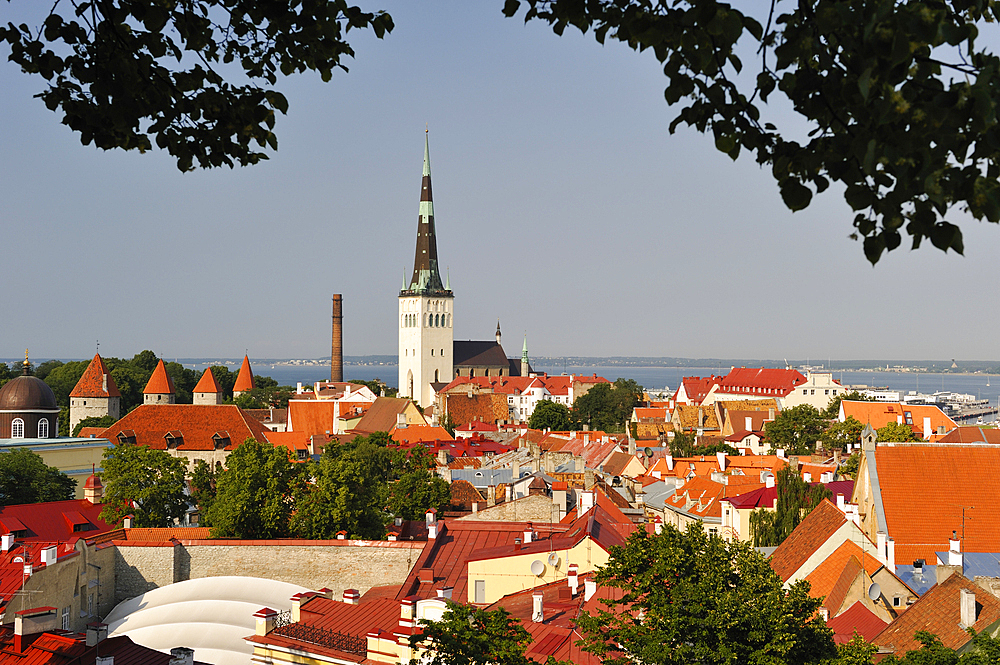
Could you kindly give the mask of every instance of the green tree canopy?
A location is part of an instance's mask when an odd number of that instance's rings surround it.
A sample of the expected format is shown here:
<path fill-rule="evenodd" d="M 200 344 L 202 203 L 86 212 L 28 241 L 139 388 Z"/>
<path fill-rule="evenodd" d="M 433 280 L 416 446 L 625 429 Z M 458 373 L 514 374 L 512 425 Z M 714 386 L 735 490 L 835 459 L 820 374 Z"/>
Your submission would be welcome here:
<path fill-rule="evenodd" d="M 973 644 L 971 649 L 960 655 L 943 644 L 937 636 L 926 631 L 918 631 L 914 636 L 921 644 L 921 648 L 907 652 L 904 656 L 889 655 L 880 662 L 887 665 L 995 665 L 1000 662 L 1000 638 L 990 636 L 987 632 L 973 633 Z"/>
<path fill-rule="evenodd" d="M 861 434 L 864 428 L 863 424 L 852 416 L 850 416 L 843 422 L 836 421 L 830 424 L 822 434 L 821 439 L 825 448 L 831 450 L 835 449 L 840 450 L 846 449 L 849 444 L 859 444 L 861 440 Z"/>
<path fill-rule="evenodd" d="M 100 476 L 104 485 L 104 505 L 100 518 L 111 524 L 117 523 L 127 515 L 133 515 L 135 527 L 165 527 L 184 516 L 189 504 L 185 490 L 186 459 L 173 457 L 163 450 L 156 450 L 134 444 L 120 443 L 105 450 L 103 457 L 103 470 Z"/>
<path fill-rule="evenodd" d="M 640 529 L 633 533 L 624 546 L 611 548 L 609 563 L 596 573 L 597 583 L 615 588 L 618 599 L 605 601 L 609 609 L 582 616 L 578 623 L 585 633 L 584 648 L 602 658 L 607 665 L 631 665 L 635 663 L 729 665 L 740 663 L 767 663 L 773 665 L 804 665 L 823 662 L 837 655 L 830 631 L 815 613 L 822 600 L 809 597 L 807 582 L 799 581 L 786 590 L 764 557 L 746 543 L 707 536 L 700 524 L 694 523 L 684 533 L 669 525 L 653 536 Z M 636 621 L 636 613 L 644 618 Z"/>
<path fill-rule="evenodd" d="M 84 427 L 100 427 L 105 428 L 109 427 L 115 423 L 116 419 L 109 415 L 104 416 L 90 416 L 81 420 L 73 429 L 72 436 L 77 436 Z"/>
<path fill-rule="evenodd" d="M 642 395 L 642 388 L 634 380 L 619 378 L 613 384 L 605 383 L 597 383 L 586 393 L 575 399 L 571 413 L 573 429 L 580 430 L 585 425 L 589 425 L 590 429 L 611 432 L 624 432 L 624 426 L 631 418 L 634 409 L 640 402 Z"/>
<path fill-rule="evenodd" d="M 197 459 L 190 475 L 189 485 L 191 498 L 200 511 L 200 526 L 212 526 L 208 515 L 217 493 L 217 482 L 224 469 L 220 461 L 216 463 L 214 468 L 202 459 Z"/>
<path fill-rule="evenodd" d="M 419 520 L 424 519 L 427 511 L 433 508 L 439 511 L 450 503 L 450 486 L 448 482 L 424 469 L 417 469 L 403 475 L 389 486 L 388 507 L 393 515 L 409 520 Z"/>
<path fill-rule="evenodd" d="M 876 430 L 877 440 L 883 442 L 915 442 L 924 440 L 919 435 L 914 432 L 911 426 L 905 424 L 893 423 L 891 422 Z"/>
<path fill-rule="evenodd" d="M 866 397 L 856 390 L 842 393 L 831 398 L 827 406 L 822 412 L 823 417 L 829 420 L 835 419 L 839 417 L 840 406 L 842 401 L 875 401 L 875 398 Z"/>
<path fill-rule="evenodd" d="M 411 636 L 409 644 L 429 649 L 426 665 L 531 665 L 536 662 L 523 655 L 525 650 L 532 640 L 530 633 L 503 608 L 489 611 L 463 604 L 448 602 L 448 608 L 440 621 L 431 621 L 423 624 L 421 634 Z"/>
<path fill-rule="evenodd" d="M 270 539 L 288 536 L 293 503 L 292 496 L 298 476 L 304 468 L 291 462 L 288 449 L 252 439 L 248 439 L 226 458 L 226 468 L 215 478 L 215 495 L 206 512 L 206 517 L 212 528 L 213 537 L 252 539 Z"/>
<path fill-rule="evenodd" d="M 610 38 L 654 55 L 664 68 L 666 103 L 683 105 L 669 129 L 684 124 L 713 136 L 716 148 L 735 160 L 745 150 L 770 170 L 789 210 L 806 209 L 814 196 L 835 184 L 854 212 L 852 237 L 863 238 L 864 255 L 874 264 L 885 251 L 897 249 L 906 233 L 915 249 L 926 239 L 940 250 L 964 251 L 960 229 L 944 219 L 956 210 L 965 210 L 978 220 L 1000 221 L 1000 149 L 997 106 L 1000 101 L 1000 60 L 979 36 L 980 29 L 1000 16 L 1000 8 L 989 2 L 905 0 L 811 0 L 794 3 L 742 2 L 739 7 L 714 0 L 651 2 L 647 0 L 506 0 L 504 12 L 514 17 L 525 4 L 525 20 L 547 21 L 560 36 L 569 25 L 593 34 L 601 44 Z M 770 110 L 772 95 L 796 111 L 789 119 Z M 746 71 L 740 55 L 753 54 Z"/>
<path fill-rule="evenodd" d="M 566 431 L 570 429 L 570 412 L 569 408 L 562 404 L 555 403 L 550 400 L 540 400 L 536 405 L 528 422 L 528 428 L 541 430 L 546 428 L 556 431 Z"/>
<path fill-rule="evenodd" d="M 813 452 L 816 442 L 820 440 L 827 424 L 815 407 L 807 404 L 803 404 L 781 411 L 773 421 L 765 423 L 764 429 L 766 440 L 772 450 L 784 449 L 788 454 L 808 454 Z"/>
<path fill-rule="evenodd" d="M 779 470 L 776 481 L 777 505 L 775 510 L 771 511 L 761 508 L 754 510 L 750 517 L 750 532 L 752 543 L 756 547 L 780 545 L 812 510 L 824 499 L 832 496 L 831 491 L 819 483 L 812 485 L 805 482 L 792 467 L 787 466 Z"/>
<path fill-rule="evenodd" d="M 54 467 L 46 465 L 40 456 L 25 448 L 15 448 L 7 452 L 0 453 L 0 506 L 67 500 L 73 498 L 77 482 Z"/>

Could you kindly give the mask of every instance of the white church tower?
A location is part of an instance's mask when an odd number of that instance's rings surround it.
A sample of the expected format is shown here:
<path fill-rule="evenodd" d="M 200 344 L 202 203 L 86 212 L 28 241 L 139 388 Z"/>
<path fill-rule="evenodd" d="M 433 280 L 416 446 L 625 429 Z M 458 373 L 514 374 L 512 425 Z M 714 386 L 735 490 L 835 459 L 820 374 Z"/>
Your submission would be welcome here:
<path fill-rule="evenodd" d="M 433 403 L 431 383 L 449 383 L 453 378 L 453 305 L 454 297 L 449 284 L 443 286 L 438 261 L 431 184 L 428 138 L 425 132 L 425 150 L 414 267 L 410 283 L 404 283 L 399 295 L 399 396 L 412 398 L 421 407 L 429 406 Z"/>

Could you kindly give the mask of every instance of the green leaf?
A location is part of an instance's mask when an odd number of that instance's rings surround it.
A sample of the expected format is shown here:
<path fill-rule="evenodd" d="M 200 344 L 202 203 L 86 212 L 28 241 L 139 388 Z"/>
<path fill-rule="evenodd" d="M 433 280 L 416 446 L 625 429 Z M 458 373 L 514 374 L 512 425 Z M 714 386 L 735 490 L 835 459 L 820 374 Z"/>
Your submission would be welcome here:
<path fill-rule="evenodd" d="M 801 210 L 807 207 L 811 201 L 812 193 L 810 189 L 794 179 L 787 179 L 780 184 L 780 193 L 785 204 L 790 210 L 795 211 Z"/>

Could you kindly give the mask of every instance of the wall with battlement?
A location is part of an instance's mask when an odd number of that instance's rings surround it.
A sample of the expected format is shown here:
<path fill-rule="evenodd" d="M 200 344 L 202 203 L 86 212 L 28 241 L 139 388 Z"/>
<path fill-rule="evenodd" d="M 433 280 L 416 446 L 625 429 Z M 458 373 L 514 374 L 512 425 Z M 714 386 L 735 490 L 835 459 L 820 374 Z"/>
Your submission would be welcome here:
<path fill-rule="evenodd" d="M 356 541 L 350 540 L 318 541 L 296 540 L 247 541 L 235 540 L 184 540 L 165 543 L 140 543 L 115 540 L 116 558 L 115 598 L 120 601 L 173 582 L 216 576 L 247 576 L 279 580 L 317 590 L 324 587 L 332 589 L 336 597 L 348 588 L 358 589 L 362 594 L 372 587 L 402 583 L 425 546 L 423 542 Z"/>

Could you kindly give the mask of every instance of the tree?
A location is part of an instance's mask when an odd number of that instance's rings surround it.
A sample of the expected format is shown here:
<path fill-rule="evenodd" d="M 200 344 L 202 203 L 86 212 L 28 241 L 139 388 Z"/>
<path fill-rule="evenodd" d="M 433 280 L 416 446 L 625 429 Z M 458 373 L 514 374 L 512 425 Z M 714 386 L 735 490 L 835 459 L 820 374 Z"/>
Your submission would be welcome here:
<path fill-rule="evenodd" d="M 103 0 L 61 6 L 57 1 L 39 26 L 11 25 L 0 29 L 0 40 L 10 43 L 10 59 L 25 72 L 45 79 L 46 88 L 38 94 L 48 109 L 62 113 L 62 122 L 80 134 L 82 143 L 104 149 L 149 150 L 155 145 L 175 157 L 179 169 L 255 164 L 268 156 L 258 148 L 276 149 L 275 112 L 287 113 L 286 97 L 272 87 L 280 75 L 314 70 L 327 82 L 336 68 L 346 70 L 343 60 L 354 55 L 344 36 L 350 29 L 370 29 L 380 38 L 394 27 L 389 14 L 367 13 L 343 0 L 304 3 L 209 0 L 201 3 Z"/>
<path fill-rule="evenodd" d="M 289 534 L 289 522 L 292 511 L 292 494 L 299 469 L 290 461 L 288 449 L 250 438 L 227 456 L 225 469 L 216 479 L 216 494 L 205 515 L 212 527 L 212 536 L 217 538 L 270 539 L 284 537 Z"/>
<path fill-rule="evenodd" d="M 913 431 L 912 427 L 908 425 L 891 422 L 876 430 L 877 440 L 884 442 L 913 442 L 922 441 L 923 439 Z"/>
<path fill-rule="evenodd" d="M 426 512 L 432 508 L 439 510 L 450 503 L 450 486 L 448 482 L 424 469 L 419 469 L 405 474 L 389 486 L 388 508 L 395 516 L 410 520 L 419 520 L 424 519 Z"/>
<path fill-rule="evenodd" d="M 762 508 L 754 510 L 750 517 L 750 527 L 751 537 L 754 547 L 776 546 L 781 544 L 811 511 L 824 499 L 832 496 L 831 491 L 821 484 L 810 485 L 804 481 L 792 467 L 787 466 L 779 470 L 776 482 L 777 506 L 772 512 Z"/>
<path fill-rule="evenodd" d="M 571 413 L 573 428 L 578 430 L 587 425 L 594 430 L 613 432 L 623 432 L 625 423 L 630 420 L 635 406 L 639 404 L 642 396 L 642 388 L 634 380 L 619 378 L 613 384 L 605 383 L 597 383 L 586 393 L 575 399 Z"/>
<path fill-rule="evenodd" d="M 851 640 L 845 643 L 838 645 L 838 654 L 837 658 L 832 665 L 872 665 L 872 657 L 878 650 L 877 646 L 867 641 L 856 632 L 855 632 Z"/>
<path fill-rule="evenodd" d="M 525 650 L 532 640 L 530 633 L 503 608 L 490 611 L 449 601 L 441 621 L 428 621 L 421 624 L 421 632 L 410 637 L 410 646 L 428 649 L 426 665 L 531 665 L 535 662 L 524 655 Z"/>
<path fill-rule="evenodd" d="M 815 444 L 821 437 L 826 427 L 826 423 L 816 408 L 807 404 L 802 404 L 780 412 L 773 421 L 765 423 L 764 429 L 766 439 L 772 450 L 783 449 L 790 454 L 808 454 L 813 451 Z"/>
<path fill-rule="evenodd" d="M 528 427 L 534 429 L 550 429 L 556 431 L 566 431 L 570 429 L 570 411 L 565 405 L 556 403 L 549 400 L 540 400 L 536 405 L 528 422 Z"/>
<path fill-rule="evenodd" d="M 101 478 L 104 484 L 104 505 L 100 518 L 111 524 L 117 523 L 127 515 L 134 515 L 133 525 L 137 527 L 164 527 L 183 517 L 188 507 L 185 477 L 187 458 L 176 458 L 161 450 L 156 450 L 130 443 L 120 443 L 104 451 Z"/>
<path fill-rule="evenodd" d="M 46 465 L 40 456 L 25 448 L 14 448 L 8 452 L 0 453 L 0 506 L 67 500 L 73 498 L 77 482 L 54 467 Z"/>
<path fill-rule="evenodd" d="M 81 430 L 86 427 L 98 427 L 107 428 L 117 422 L 115 418 L 109 415 L 103 416 L 90 416 L 81 420 L 73 429 L 72 436 L 78 436 Z M 68 419 L 67 421 L 67 428 L 68 426 Z"/>
<path fill-rule="evenodd" d="M 839 416 L 841 401 L 875 401 L 873 397 L 868 397 L 853 389 L 853 391 L 842 393 L 831 398 L 827 406 L 822 412 L 823 417 L 829 420 L 837 419 Z"/>
<path fill-rule="evenodd" d="M 864 428 L 863 424 L 852 416 L 850 416 L 843 422 L 834 422 L 830 424 L 821 436 L 824 448 L 832 450 L 841 450 L 846 449 L 849 444 L 859 444 L 861 440 L 861 434 Z"/>
<path fill-rule="evenodd" d="M 964 252 L 961 230 L 944 219 L 954 208 L 963 209 L 979 220 L 1000 221 L 1000 143 L 995 141 L 1000 87 L 1000 58 L 976 43 L 980 27 L 1000 16 L 1000 8 L 986 2 L 855 0 L 811 0 L 795 3 L 744 3 L 746 12 L 715 0 L 652 2 L 645 0 L 505 0 L 504 13 L 513 17 L 526 4 L 525 20 L 545 20 L 559 36 L 569 26 L 593 33 L 598 42 L 615 39 L 638 51 L 650 50 L 661 64 L 669 81 L 664 94 L 668 105 L 685 104 L 669 126 L 672 132 L 682 123 L 714 136 L 715 147 L 735 160 L 744 149 L 773 174 L 786 207 L 794 211 L 807 207 L 814 195 L 837 183 L 854 215 L 852 237 L 864 239 L 863 250 L 871 264 L 901 244 L 904 227 L 915 249 L 927 238 L 937 249 Z M 796 112 L 785 127 L 775 126 L 783 119 L 762 115 L 772 95 L 782 95 Z M 756 73 L 745 71 L 738 53 L 755 53 Z"/>
<path fill-rule="evenodd" d="M 973 645 L 971 649 L 960 655 L 943 644 L 937 636 L 926 631 L 917 631 L 914 636 L 922 645 L 919 649 L 910 651 L 901 657 L 891 654 L 880 662 L 889 665 L 994 665 L 1000 661 L 1000 638 L 992 637 L 986 632 L 976 633 L 970 630 L 973 635 Z"/>
<path fill-rule="evenodd" d="M 584 647 L 610 665 L 627 665 L 634 663 L 729 665 L 735 663 L 760 663 L 798 665 L 823 662 L 836 654 L 831 632 L 815 613 L 822 601 L 808 596 L 809 583 L 798 581 L 786 590 L 764 557 L 745 542 L 724 540 L 706 535 L 700 523 L 694 523 L 684 533 L 668 525 L 659 534 L 649 535 L 644 529 L 634 531 L 625 545 L 612 547 L 608 563 L 595 574 L 599 584 L 617 589 L 604 603 L 609 609 L 580 617 L 578 623 L 585 633 Z"/>
<path fill-rule="evenodd" d="M 89 365 L 89 361 L 75 361 L 52 366 L 50 365 L 48 370 L 42 378 L 48 386 L 52 389 L 57 401 L 60 406 L 69 406 L 69 395 L 78 382 Z M 42 363 L 47 366 L 50 363 Z"/>
<path fill-rule="evenodd" d="M 849 478 L 855 479 L 860 461 L 860 453 L 855 452 L 846 459 L 841 466 L 839 472 L 840 474 Z"/>
<path fill-rule="evenodd" d="M 191 498 L 199 509 L 201 526 L 212 526 L 207 516 L 217 494 L 217 482 L 224 469 L 220 461 L 216 463 L 214 468 L 202 459 L 198 459 L 191 474 L 189 484 Z"/>

